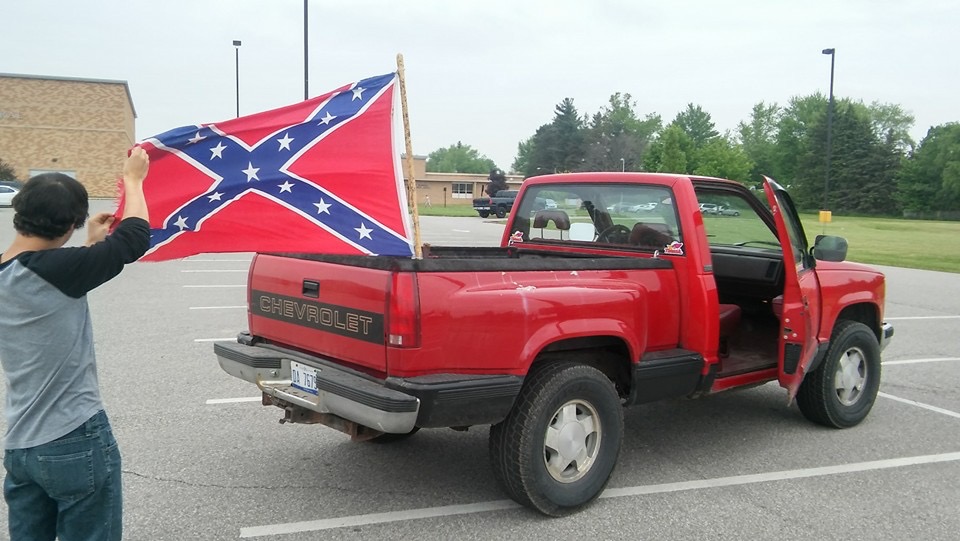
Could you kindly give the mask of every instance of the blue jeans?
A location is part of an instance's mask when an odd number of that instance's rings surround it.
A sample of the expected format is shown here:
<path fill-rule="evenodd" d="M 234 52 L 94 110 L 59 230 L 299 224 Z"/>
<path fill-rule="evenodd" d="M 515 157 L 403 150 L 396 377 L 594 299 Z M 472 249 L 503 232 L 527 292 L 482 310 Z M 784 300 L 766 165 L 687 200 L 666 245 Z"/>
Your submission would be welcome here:
<path fill-rule="evenodd" d="M 106 414 L 100 411 L 75 430 L 53 441 L 32 448 L 5 450 L 4 464 L 7 474 L 3 484 L 4 496 L 9 508 L 8 522 L 11 541 L 52 541 L 58 536 L 61 541 L 88 540 L 120 540 L 122 536 L 122 489 L 120 453 Z"/>

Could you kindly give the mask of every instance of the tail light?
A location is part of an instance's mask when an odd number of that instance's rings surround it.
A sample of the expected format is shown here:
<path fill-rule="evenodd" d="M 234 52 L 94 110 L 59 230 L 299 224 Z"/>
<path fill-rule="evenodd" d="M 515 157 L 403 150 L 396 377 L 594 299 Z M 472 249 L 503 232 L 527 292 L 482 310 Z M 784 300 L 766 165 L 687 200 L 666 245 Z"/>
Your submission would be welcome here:
<path fill-rule="evenodd" d="M 387 303 L 387 345 L 402 348 L 415 348 L 420 346 L 420 313 L 419 294 L 416 274 L 409 272 L 393 272 Z"/>

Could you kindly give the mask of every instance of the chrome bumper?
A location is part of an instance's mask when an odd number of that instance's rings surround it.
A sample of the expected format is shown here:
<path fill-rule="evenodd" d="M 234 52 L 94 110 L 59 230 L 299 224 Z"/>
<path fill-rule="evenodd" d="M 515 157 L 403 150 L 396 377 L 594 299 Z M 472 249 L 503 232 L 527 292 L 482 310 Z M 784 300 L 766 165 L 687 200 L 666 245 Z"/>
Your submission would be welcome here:
<path fill-rule="evenodd" d="M 230 375 L 255 384 L 266 394 L 291 404 L 319 413 L 332 414 L 347 420 L 387 433 L 407 433 L 414 429 L 420 409 L 420 400 L 413 396 L 385 387 L 376 381 L 365 378 L 346 370 L 320 363 L 314 358 L 288 351 L 278 351 L 261 347 L 230 343 L 217 343 L 214 348 L 221 368 Z M 318 391 L 316 395 L 291 386 L 290 360 L 316 367 Z"/>
<path fill-rule="evenodd" d="M 881 352 L 889 344 L 894 334 L 894 329 L 892 325 L 888 323 L 883 323 L 882 326 L 880 345 Z"/>

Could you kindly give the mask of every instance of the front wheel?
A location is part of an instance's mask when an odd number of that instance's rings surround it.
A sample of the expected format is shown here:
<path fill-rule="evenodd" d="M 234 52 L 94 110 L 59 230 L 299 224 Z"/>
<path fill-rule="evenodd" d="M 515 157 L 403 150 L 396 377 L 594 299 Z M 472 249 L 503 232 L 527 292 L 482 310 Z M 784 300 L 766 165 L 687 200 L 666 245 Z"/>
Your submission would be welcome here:
<path fill-rule="evenodd" d="M 802 414 L 811 421 L 828 427 L 845 428 L 857 425 L 867 416 L 873 405 L 879 390 L 881 371 L 881 358 L 879 345 L 876 335 L 864 324 L 852 321 L 839 321 L 833 333 L 830 346 L 823 362 L 816 370 L 805 377 L 798 391 L 797 403 Z"/>
<path fill-rule="evenodd" d="M 503 218 L 506 216 L 507 212 L 506 208 L 503 206 L 498 206 L 496 209 L 496 214 L 497 218 Z"/>
<path fill-rule="evenodd" d="M 570 362 L 562 362 L 545 366 L 530 376 L 509 416 L 501 423 L 490 428 L 490 452 L 495 475 L 513 500 L 551 516 L 562 516 L 574 511 L 594 500 L 606 485 L 615 466 L 621 445 L 623 429 L 623 413 L 618 394 L 612 382 L 600 371 L 592 367 Z"/>

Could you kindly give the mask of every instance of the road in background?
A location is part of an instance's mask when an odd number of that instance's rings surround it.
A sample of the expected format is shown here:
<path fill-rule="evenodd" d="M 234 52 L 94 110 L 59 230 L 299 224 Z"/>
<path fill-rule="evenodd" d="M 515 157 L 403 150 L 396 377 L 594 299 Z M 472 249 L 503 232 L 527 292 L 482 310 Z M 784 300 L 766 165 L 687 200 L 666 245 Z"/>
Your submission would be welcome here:
<path fill-rule="evenodd" d="M 960 275 L 884 267 L 888 277 L 887 315 L 897 329 L 894 341 L 885 352 L 882 393 L 870 417 L 856 429 L 830 430 L 808 423 L 775 384 L 693 400 L 673 400 L 629 409 L 621 458 L 604 498 L 581 512 L 563 519 L 549 519 L 513 506 L 493 480 L 487 456 L 487 426 L 466 431 L 424 430 L 406 441 L 388 445 L 351 443 L 348 437 L 322 426 L 280 425 L 281 410 L 259 406 L 256 389 L 219 369 L 211 342 L 231 338 L 246 327 L 245 282 L 250 254 L 208 254 L 184 260 L 131 265 L 120 277 L 90 293 L 102 391 L 124 455 L 125 538 L 134 540 L 237 539 L 242 535 L 279 540 L 354 539 L 759 539 L 955 539 L 960 527 L 960 384 L 960 298 Z M 502 221 L 474 218 L 423 217 L 423 242 L 448 245 L 497 245 L 502 233 Z M 0 240 L 4 249 L 12 236 L 9 209 L 0 209 Z M 0 511 L 0 531 L 6 531 L 5 511 Z"/>

